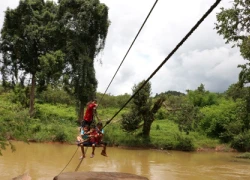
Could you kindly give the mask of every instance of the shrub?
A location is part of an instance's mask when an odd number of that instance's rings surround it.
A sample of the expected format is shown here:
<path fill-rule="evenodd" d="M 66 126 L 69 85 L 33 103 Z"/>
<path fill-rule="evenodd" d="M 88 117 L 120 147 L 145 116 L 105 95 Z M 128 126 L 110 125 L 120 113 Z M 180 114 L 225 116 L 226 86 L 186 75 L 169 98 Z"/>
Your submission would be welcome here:
<path fill-rule="evenodd" d="M 71 96 L 66 92 L 63 90 L 59 88 L 53 88 L 49 86 L 46 91 L 44 91 L 40 93 L 38 91 L 38 97 L 37 97 L 39 102 L 41 103 L 45 103 L 58 104 L 56 103 L 71 105 L 75 105 L 75 98 Z"/>
<path fill-rule="evenodd" d="M 165 109 L 164 111 L 161 107 L 161 110 L 160 108 L 156 114 L 155 113 L 155 118 L 159 120 L 162 120 L 167 118 L 167 114 Z"/>
<path fill-rule="evenodd" d="M 244 153 L 236 156 L 236 158 L 250 159 L 250 153 L 246 152 L 248 153 Z"/>
<path fill-rule="evenodd" d="M 234 137 L 234 138 L 231 143 L 231 147 L 237 149 L 237 150 L 242 152 L 249 151 L 250 149 L 250 130 L 247 130 L 249 131 L 240 134 Z"/>
<path fill-rule="evenodd" d="M 195 148 L 193 141 L 193 139 L 187 136 L 185 136 L 178 134 L 177 136 L 177 140 L 178 142 L 176 146 L 176 149 L 184 151 L 193 151 Z"/>

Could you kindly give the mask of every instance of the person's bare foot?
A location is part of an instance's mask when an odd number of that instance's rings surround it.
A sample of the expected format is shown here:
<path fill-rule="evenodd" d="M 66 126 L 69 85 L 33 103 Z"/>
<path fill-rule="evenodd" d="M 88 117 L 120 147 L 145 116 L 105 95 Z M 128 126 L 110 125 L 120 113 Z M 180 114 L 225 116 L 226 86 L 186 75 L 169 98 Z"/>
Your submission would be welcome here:
<path fill-rule="evenodd" d="M 94 154 L 93 154 L 89 157 L 92 158 L 94 157 Z"/>
<path fill-rule="evenodd" d="M 85 158 L 85 156 L 81 156 L 81 157 L 78 158 L 81 159 Z"/>
<path fill-rule="evenodd" d="M 102 151 L 101 154 L 102 155 L 108 157 L 106 153 L 107 152 Z"/>

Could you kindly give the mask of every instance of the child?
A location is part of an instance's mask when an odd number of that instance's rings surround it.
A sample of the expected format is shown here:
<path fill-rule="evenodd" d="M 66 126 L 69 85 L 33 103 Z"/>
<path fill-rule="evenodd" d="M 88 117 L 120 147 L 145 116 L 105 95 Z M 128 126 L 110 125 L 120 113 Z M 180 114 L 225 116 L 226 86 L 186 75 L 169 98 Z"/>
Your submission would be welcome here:
<path fill-rule="evenodd" d="M 95 157 L 94 156 L 95 147 L 97 143 L 97 140 L 98 134 L 96 130 L 96 127 L 93 125 L 92 124 L 89 132 L 90 139 L 90 143 L 92 147 L 92 153 L 91 158 Z"/>
<path fill-rule="evenodd" d="M 82 155 L 80 158 L 80 159 L 85 158 L 84 146 L 89 146 L 91 145 L 90 141 L 89 132 L 89 126 L 87 125 L 80 129 L 81 131 L 81 132 L 79 136 L 77 136 L 78 147 L 79 146 L 81 147 Z"/>
<path fill-rule="evenodd" d="M 102 122 L 99 122 L 98 121 L 96 130 L 98 134 L 97 141 L 97 143 L 101 145 L 103 148 L 102 153 L 101 151 L 101 155 L 106 156 L 107 158 L 106 149 L 107 143 L 103 142 L 102 140 L 104 135 L 104 131 L 103 128 L 102 130 L 103 126 Z"/>

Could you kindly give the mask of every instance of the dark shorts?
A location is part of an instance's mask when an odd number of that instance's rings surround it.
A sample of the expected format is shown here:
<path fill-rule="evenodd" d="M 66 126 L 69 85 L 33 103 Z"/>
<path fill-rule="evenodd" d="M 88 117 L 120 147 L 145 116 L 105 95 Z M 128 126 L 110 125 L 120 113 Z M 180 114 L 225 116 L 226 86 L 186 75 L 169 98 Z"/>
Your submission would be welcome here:
<path fill-rule="evenodd" d="M 96 146 L 98 144 L 95 142 L 90 142 L 91 146 Z"/>
<path fill-rule="evenodd" d="M 82 142 L 77 141 L 77 145 L 79 146 L 83 145 L 84 146 L 92 146 L 93 143 L 89 142 L 90 141 Z"/>
<path fill-rule="evenodd" d="M 84 127 L 86 125 L 90 126 L 91 125 L 93 121 L 89 121 L 83 120 L 81 126 Z"/>
<path fill-rule="evenodd" d="M 102 141 L 98 144 L 101 145 L 107 146 L 107 143 Z"/>

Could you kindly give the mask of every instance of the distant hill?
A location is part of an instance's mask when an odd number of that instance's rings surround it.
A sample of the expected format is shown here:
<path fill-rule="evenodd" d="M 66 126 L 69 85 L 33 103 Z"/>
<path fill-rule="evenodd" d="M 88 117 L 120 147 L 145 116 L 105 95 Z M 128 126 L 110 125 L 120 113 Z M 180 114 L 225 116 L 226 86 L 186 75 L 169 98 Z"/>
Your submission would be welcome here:
<path fill-rule="evenodd" d="M 176 91 L 168 91 L 164 92 L 160 93 L 161 94 L 156 93 L 155 97 L 157 97 L 163 95 L 172 95 L 176 96 L 185 95 L 184 93 Z"/>

